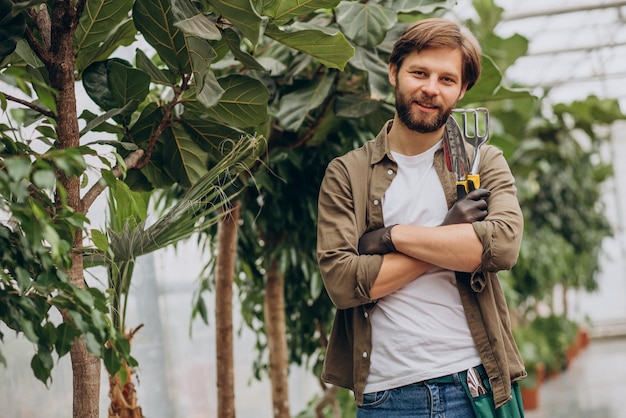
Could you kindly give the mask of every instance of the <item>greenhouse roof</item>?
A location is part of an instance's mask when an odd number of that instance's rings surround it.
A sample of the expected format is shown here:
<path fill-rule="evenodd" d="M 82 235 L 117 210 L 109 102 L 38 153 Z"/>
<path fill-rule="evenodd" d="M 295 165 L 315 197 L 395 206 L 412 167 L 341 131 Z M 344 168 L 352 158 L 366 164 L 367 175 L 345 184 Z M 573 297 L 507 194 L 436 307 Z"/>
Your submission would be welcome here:
<path fill-rule="evenodd" d="M 549 88 L 551 100 L 558 102 L 569 102 L 593 95 L 603 98 L 619 99 L 622 110 L 626 112 L 626 0 L 525 0 L 495 0 L 496 4 L 504 9 L 503 18 L 496 28 L 496 33 L 505 38 L 517 33 L 522 35 L 530 41 L 527 55 L 519 59 L 505 74 L 507 80 L 538 89 L 538 94 Z M 467 18 L 473 10 L 467 8 L 469 2 L 461 2 L 452 12 L 461 18 Z"/>

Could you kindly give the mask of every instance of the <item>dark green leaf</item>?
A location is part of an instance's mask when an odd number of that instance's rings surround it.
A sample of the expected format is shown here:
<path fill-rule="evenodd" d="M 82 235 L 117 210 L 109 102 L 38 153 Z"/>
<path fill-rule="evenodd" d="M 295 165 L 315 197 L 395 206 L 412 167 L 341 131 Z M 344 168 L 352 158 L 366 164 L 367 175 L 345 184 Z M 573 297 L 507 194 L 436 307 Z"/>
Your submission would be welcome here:
<path fill-rule="evenodd" d="M 330 92 L 334 84 L 334 76 L 326 76 L 318 79 L 282 97 L 280 103 L 279 110 L 276 116 L 280 121 L 283 128 L 288 131 L 297 131 L 302 125 L 306 117 L 310 111 L 322 105 L 327 99 Z"/>
<path fill-rule="evenodd" d="M 108 68 L 108 75 L 107 80 L 109 89 L 115 102 L 117 108 L 124 108 L 132 102 L 139 103 L 143 101 L 149 92 L 150 78 L 145 72 L 128 66 L 116 61 L 109 61 Z"/>
<path fill-rule="evenodd" d="M 79 72 L 100 56 L 99 50 L 102 42 L 111 34 L 118 34 L 117 26 L 121 24 L 127 17 L 133 3 L 126 0 L 90 0 L 85 3 L 85 9 L 80 18 L 74 37 L 74 45 L 77 62 L 76 67 Z M 111 45 L 107 48 L 112 52 L 120 43 L 108 41 Z"/>
<path fill-rule="evenodd" d="M 57 338 L 55 342 L 55 348 L 60 358 L 69 352 L 73 344 L 75 339 L 78 335 L 74 327 L 67 323 L 61 323 L 57 328 Z"/>
<path fill-rule="evenodd" d="M 375 4 L 356 2 L 342 2 L 337 8 L 337 21 L 344 34 L 356 44 L 362 46 L 373 47 L 381 43 L 385 38 L 387 31 L 395 25 L 397 21 L 395 10 L 383 7 L 379 5 Z"/>
<path fill-rule="evenodd" d="M 31 367 L 33 371 L 36 378 L 46 384 L 50 378 L 51 370 L 53 366 L 53 361 L 50 352 L 42 351 L 40 346 L 40 348 L 38 351 L 33 357 L 31 361 Z"/>
<path fill-rule="evenodd" d="M 223 36 L 229 49 L 233 53 L 234 57 L 246 67 L 257 70 L 261 71 L 265 71 L 264 67 L 256 60 L 253 56 L 246 52 L 241 50 L 241 41 L 239 37 L 235 31 L 228 28 L 224 30 L 224 34 Z"/>
<path fill-rule="evenodd" d="M 210 5 L 234 25 L 255 45 L 259 39 L 262 21 L 261 17 L 257 14 L 252 5 L 250 0 L 207 0 Z"/>
<path fill-rule="evenodd" d="M 206 173 L 208 156 L 191 137 L 181 124 L 174 124 L 172 128 L 169 132 L 171 135 L 166 142 L 165 154 L 167 158 L 165 162 L 165 169 L 173 179 L 182 185 L 187 187 L 193 184 Z"/>
<path fill-rule="evenodd" d="M 346 39 L 342 33 L 331 35 L 321 31 L 309 30 L 302 30 L 295 32 L 284 32 L 273 26 L 266 28 L 266 35 L 279 42 L 316 58 L 324 65 L 330 68 L 336 68 L 342 70 L 350 59 L 354 54 L 354 49 Z"/>
<path fill-rule="evenodd" d="M 293 19 L 303 15 L 309 14 L 319 9 L 331 9 L 341 2 L 338 0 L 305 0 L 301 1 L 285 0 L 275 0 L 270 3 L 269 7 L 264 10 L 264 14 L 272 19 L 275 25 L 282 25 L 287 23 Z"/>
<path fill-rule="evenodd" d="M 186 47 L 185 37 L 182 31 L 176 26 L 169 1 L 165 0 L 138 0 L 134 2 L 133 13 L 133 17 L 136 27 L 142 34 L 146 40 L 157 52 L 162 60 L 168 67 L 179 75 L 191 73 L 189 54 Z"/>
<path fill-rule="evenodd" d="M 147 57 L 143 50 L 137 48 L 136 51 L 136 58 L 135 58 L 137 67 L 147 73 L 150 77 L 152 82 L 154 83 L 172 86 L 176 83 L 176 78 L 174 74 L 169 71 L 165 71 L 160 69 L 153 63 L 151 59 Z"/>
<path fill-rule="evenodd" d="M 219 102 L 216 106 L 205 109 L 200 106 L 194 106 L 192 102 L 188 103 L 195 113 L 202 114 L 219 123 L 232 126 L 238 128 L 243 128 L 257 125 L 263 122 L 267 116 L 267 105 L 269 98 L 269 93 L 267 89 L 260 81 L 246 76 L 238 75 L 232 75 L 218 79 L 220 86 L 224 89 L 224 93 L 221 97 Z"/>

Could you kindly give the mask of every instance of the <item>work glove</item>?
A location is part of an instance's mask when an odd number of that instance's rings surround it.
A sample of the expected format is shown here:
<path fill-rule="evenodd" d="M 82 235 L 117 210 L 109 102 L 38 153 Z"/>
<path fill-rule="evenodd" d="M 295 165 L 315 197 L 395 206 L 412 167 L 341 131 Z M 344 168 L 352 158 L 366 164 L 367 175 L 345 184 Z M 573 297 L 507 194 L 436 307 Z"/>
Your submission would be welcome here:
<path fill-rule="evenodd" d="M 391 238 L 391 229 L 396 225 L 393 225 L 366 233 L 359 240 L 358 250 L 360 255 L 369 254 L 385 254 L 396 251 L 396 250 Z"/>
<path fill-rule="evenodd" d="M 447 213 L 441 225 L 448 225 L 466 223 L 470 223 L 483 220 L 487 215 L 487 209 L 488 205 L 486 199 L 490 196 L 490 191 L 486 189 L 477 189 L 470 192 L 464 197 L 458 200 Z"/>

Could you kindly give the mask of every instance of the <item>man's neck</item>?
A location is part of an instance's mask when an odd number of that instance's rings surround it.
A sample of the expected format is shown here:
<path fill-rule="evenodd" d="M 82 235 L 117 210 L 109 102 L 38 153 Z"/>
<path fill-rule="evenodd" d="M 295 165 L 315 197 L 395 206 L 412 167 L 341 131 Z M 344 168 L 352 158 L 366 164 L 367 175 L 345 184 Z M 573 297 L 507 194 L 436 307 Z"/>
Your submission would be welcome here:
<path fill-rule="evenodd" d="M 411 130 L 398 119 L 396 114 L 390 130 L 388 134 L 390 150 L 408 156 L 417 155 L 422 153 L 429 149 L 441 140 L 445 126 L 434 132 L 426 133 L 422 133 Z"/>

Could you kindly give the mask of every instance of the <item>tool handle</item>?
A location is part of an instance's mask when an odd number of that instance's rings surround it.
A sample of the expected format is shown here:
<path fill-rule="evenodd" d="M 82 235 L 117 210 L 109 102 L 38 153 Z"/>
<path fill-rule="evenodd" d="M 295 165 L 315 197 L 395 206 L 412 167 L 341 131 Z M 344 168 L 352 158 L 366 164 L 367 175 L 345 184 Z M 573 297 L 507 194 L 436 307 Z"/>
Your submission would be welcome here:
<path fill-rule="evenodd" d="M 478 174 L 468 174 L 468 183 L 470 183 L 470 184 L 469 188 L 472 189 L 467 191 L 470 191 L 481 188 L 480 187 L 480 175 Z"/>

